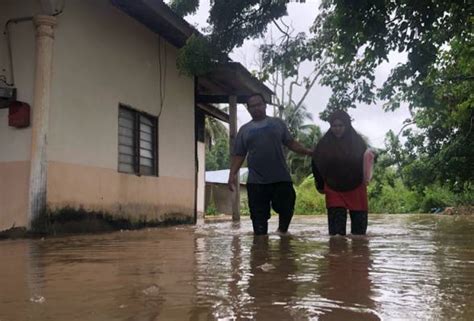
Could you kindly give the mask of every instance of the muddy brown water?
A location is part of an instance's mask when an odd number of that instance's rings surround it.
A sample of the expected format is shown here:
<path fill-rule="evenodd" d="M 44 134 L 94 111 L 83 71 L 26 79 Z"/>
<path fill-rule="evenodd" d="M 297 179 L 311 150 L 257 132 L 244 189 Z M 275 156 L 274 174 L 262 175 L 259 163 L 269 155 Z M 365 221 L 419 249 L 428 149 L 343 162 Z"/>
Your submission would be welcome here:
<path fill-rule="evenodd" d="M 474 320 L 474 216 L 461 217 L 428 215 L 370 215 L 368 237 L 327 237 L 326 217 L 296 217 L 290 228 L 292 235 L 283 237 L 272 233 L 267 237 L 253 237 L 248 218 L 237 224 L 227 222 L 92 235 L 85 235 L 29 240 L 8 240 L 0 242 L 0 321 L 60 320 L 258 320 Z M 270 229 L 276 228 L 276 218 L 271 218 Z"/>

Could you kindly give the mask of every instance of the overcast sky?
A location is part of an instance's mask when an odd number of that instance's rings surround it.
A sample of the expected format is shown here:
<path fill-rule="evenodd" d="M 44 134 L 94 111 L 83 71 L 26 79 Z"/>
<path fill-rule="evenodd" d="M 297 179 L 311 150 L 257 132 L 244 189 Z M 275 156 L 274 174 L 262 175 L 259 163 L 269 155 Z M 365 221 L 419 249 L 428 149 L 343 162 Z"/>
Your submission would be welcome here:
<path fill-rule="evenodd" d="M 384 112 L 382 109 L 383 101 L 373 105 L 359 104 L 356 109 L 350 109 L 349 113 L 354 120 L 353 127 L 368 138 L 371 144 L 376 147 L 383 147 L 385 134 L 390 129 L 398 133 L 403 124 L 403 121 L 409 117 L 408 108 L 404 105 L 394 112 Z M 296 32 L 308 32 L 317 14 L 320 1 L 312 0 L 306 0 L 306 3 L 288 3 L 288 16 L 284 18 L 285 22 L 292 25 Z M 313 114 L 314 123 L 321 127 L 324 133 L 328 128 L 328 124 L 319 119 L 319 113 L 325 108 L 331 93 L 330 88 L 315 85 L 307 97 L 304 103 L 309 111 Z M 256 52 L 261 40 L 250 40 L 245 42 L 242 47 L 234 49 L 230 56 L 233 60 L 241 63 L 250 70 L 255 70 Z M 207 20 L 209 13 L 209 0 L 200 0 L 200 6 L 196 15 L 185 17 L 187 21 L 196 26 L 200 31 L 202 27 L 207 26 Z M 404 55 L 398 54 L 394 54 L 390 56 L 390 61 L 380 66 L 376 71 L 376 80 L 379 86 L 387 77 L 392 67 L 405 59 Z M 244 106 L 238 106 L 238 122 L 240 126 L 251 119 Z M 303 64 L 302 72 L 311 72 L 311 64 Z M 275 27 L 268 29 L 274 36 L 279 33 Z M 272 112 L 269 106 L 267 113 Z"/>

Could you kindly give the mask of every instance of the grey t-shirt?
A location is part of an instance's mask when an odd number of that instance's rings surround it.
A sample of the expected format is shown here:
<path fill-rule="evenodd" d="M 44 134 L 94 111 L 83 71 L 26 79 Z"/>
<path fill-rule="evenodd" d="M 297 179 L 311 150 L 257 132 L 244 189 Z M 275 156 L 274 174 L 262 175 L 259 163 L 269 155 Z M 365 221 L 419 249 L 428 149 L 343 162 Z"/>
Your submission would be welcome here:
<path fill-rule="evenodd" d="M 260 121 L 256 121 L 252 120 L 241 127 L 236 137 L 233 149 L 233 155 L 245 157 L 247 154 L 247 160 L 249 171 L 247 182 L 257 184 L 267 184 L 279 182 L 291 182 L 291 177 L 288 170 L 283 151 L 282 143 L 285 145 L 293 139 L 290 134 L 286 125 L 281 119 L 272 117 L 267 117 Z"/>

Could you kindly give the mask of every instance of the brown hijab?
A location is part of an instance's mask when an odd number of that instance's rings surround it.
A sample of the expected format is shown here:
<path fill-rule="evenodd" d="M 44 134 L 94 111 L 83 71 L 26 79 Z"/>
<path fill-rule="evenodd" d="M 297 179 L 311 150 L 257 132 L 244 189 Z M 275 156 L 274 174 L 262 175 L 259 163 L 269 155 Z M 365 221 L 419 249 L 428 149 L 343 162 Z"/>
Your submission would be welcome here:
<path fill-rule="evenodd" d="M 363 139 L 354 129 L 351 124 L 350 116 L 344 111 L 340 110 L 336 110 L 329 116 L 329 123 L 331 124 L 337 119 L 343 122 L 345 127 L 345 131 L 343 137 L 337 138 L 329 129 L 315 147 L 313 154 L 313 161 L 324 181 L 331 189 L 342 192 L 352 190 L 359 186 L 363 180 L 363 156 L 367 146 Z"/>

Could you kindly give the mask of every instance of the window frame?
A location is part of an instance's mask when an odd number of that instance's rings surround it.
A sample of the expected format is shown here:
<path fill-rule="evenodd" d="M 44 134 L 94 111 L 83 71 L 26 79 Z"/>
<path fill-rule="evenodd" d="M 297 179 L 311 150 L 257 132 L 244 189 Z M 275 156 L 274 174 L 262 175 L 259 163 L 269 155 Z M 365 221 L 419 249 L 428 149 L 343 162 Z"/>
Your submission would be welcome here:
<path fill-rule="evenodd" d="M 118 115 L 118 125 L 117 129 L 118 139 L 117 143 L 118 149 L 117 159 L 118 161 L 117 168 L 118 172 L 126 174 L 133 174 L 139 176 L 146 176 L 157 177 L 159 176 L 158 165 L 159 165 L 158 158 L 158 141 L 159 143 L 158 134 L 158 117 L 145 112 L 140 111 L 128 105 L 119 102 Z M 121 133 L 120 129 L 125 127 L 121 126 L 120 121 L 122 118 L 131 119 L 121 115 L 122 110 L 128 113 L 132 116 L 133 128 L 128 128 L 132 130 L 132 140 L 133 146 L 121 144 L 120 136 L 126 136 Z M 140 155 L 142 150 L 151 151 L 152 157 L 152 164 L 151 173 L 144 172 L 142 168 L 141 157 L 148 158 Z M 142 146 L 141 143 L 141 133 L 146 131 L 142 131 L 142 125 L 151 127 L 151 139 L 151 150 Z M 133 171 L 124 170 L 120 168 L 120 164 L 130 164 L 121 161 L 121 155 L 128 155 L 132 157 L 132 164 Z M 120 146 L 132 147 L 133 155 L 126 154 L 120 151 Z M 148 121 L 150 124 L 142 122 L 142 118 Z"/>

